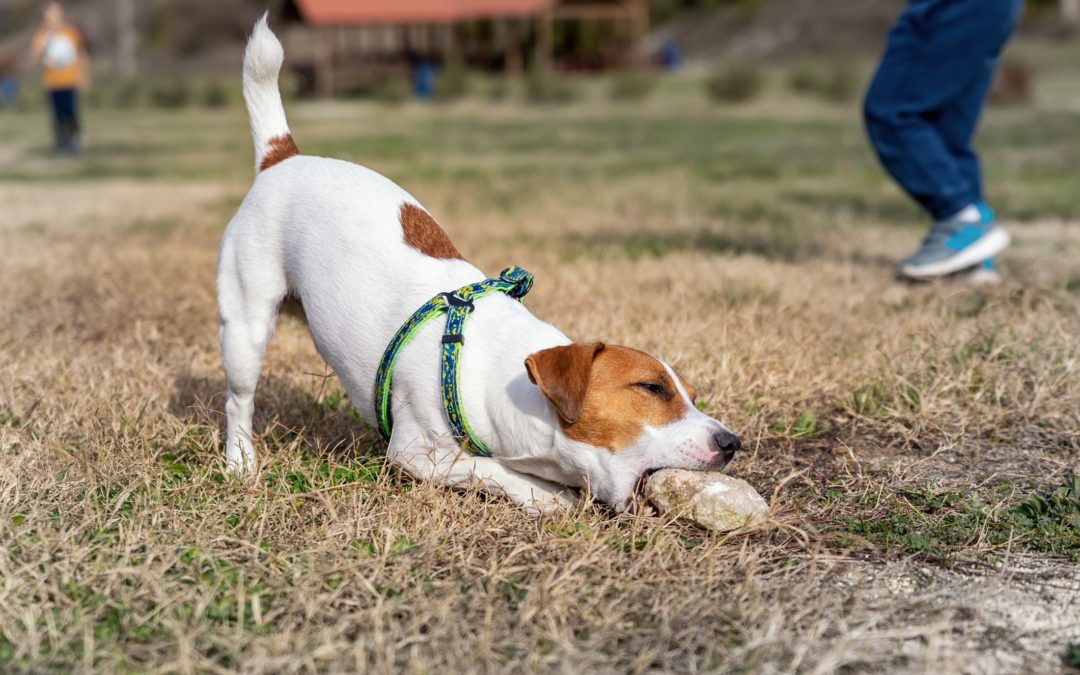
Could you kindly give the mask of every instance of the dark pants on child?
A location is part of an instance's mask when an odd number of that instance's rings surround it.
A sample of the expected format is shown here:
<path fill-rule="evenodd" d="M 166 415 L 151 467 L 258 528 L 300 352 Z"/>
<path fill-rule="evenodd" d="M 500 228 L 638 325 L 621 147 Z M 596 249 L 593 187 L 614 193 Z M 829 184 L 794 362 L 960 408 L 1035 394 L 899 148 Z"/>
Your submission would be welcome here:
<path fill-rule="evenodd" d="M 78 149 L 77 145 L 79 130 L 77 90 L 73 89 L 57 89 L 48 91 L 48 97 L 53 113 L 54 130 L 56 147 L 58 151 L 74 151 Z"/>
<path fill-rule="evenodd" d="M 864 113 L 868 135 L 882 163 L 895 180 L 937 220 L 947 219 L 969 205 L 982 200 L 982 180 L 978 158 L 972 146 L 972 138 L 1002 51 L 1016 24 L 1023 6 L 1023 0 L 912 0 L 888 35 L 886 50 L 865 98 Z"/>

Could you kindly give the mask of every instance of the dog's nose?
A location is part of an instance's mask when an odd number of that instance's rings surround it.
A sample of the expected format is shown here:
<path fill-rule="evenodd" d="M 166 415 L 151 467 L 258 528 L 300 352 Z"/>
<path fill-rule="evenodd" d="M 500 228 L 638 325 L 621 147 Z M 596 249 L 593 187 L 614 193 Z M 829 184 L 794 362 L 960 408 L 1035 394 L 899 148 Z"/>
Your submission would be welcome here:
<path fill-rule="evenodd" d="M 729 431 L 725 430 L 718 433 L 713 436 L 713 441 L 717 448 L 725 463 L 730 461 L 741 447 L 741 441 L 737 436 Z"/>

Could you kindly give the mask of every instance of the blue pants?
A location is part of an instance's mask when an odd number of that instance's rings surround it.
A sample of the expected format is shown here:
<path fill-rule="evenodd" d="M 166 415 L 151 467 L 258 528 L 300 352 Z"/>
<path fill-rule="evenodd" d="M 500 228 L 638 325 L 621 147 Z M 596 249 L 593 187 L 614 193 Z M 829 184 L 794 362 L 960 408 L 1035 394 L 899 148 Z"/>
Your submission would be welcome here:
<path fill-rule="evenodd" d="M 982 181 L 978 158 L 972 146 L 972 138 L 1002 51 L 1018 20 L 1024 0 L 911 0 L 888 36 L 886 50 L 865 98 L 864 115 L 868 135 L 882 163 L 895 180 L 937 220 L 948 218 L 970 204 L 982 200 Z"/>
<path fill-rule="evenodd" d="M 72 150 L 76 148 L 79 131 L 79 124 L 77 102 L 77 90 L 73 89 L 48 90 L 48 99 L 52 107 L 56 147 L 60 150 Z"/>

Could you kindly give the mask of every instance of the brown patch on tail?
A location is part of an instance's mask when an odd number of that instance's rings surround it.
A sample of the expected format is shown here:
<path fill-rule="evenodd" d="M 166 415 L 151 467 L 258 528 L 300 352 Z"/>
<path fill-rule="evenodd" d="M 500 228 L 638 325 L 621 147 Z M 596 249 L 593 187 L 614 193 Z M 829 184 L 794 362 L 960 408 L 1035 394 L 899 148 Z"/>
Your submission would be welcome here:
<path fill-rule="evenodd" d="M 299 154 L 299 150 L 291 134 L 286 134 L 271 138 L 268 143 L 267 150 L 262 159 L 260 166 L 260 171 L 264 171 L 284 160 Z"/>
<path fill-rule="evenodd" d="M 400 220 L 406 244 L 431 257 L 441 259 L 463 259 L 463 257 L 453 244 L 445 232 L 431 216 L 421 208 L 413 204 L 406 203 L 401 205 L 400 214 Z"/>

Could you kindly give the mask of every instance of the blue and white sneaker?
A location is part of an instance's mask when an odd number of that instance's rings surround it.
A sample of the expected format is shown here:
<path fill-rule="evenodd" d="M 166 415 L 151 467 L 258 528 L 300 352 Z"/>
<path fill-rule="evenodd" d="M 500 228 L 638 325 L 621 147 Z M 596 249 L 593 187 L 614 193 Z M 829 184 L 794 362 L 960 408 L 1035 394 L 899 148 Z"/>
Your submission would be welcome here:
<path fill-rule="evenodd" d="M 918 251 L 902 263 L 900 274 L 911 279 L 926 279 L 945 276 L 988 263 L 992 273 L 992 258 L 1009 246 L 1010 236 L 1003 228 L 994 225 L 994 214 L 984 203 L 970 205 L 951 218 L 934 223 Z"/>
<path fill-rule="evenodd" d="M 967 282 L 976 285 L 990 285 L 999 283 L 1001 279 L 996 270 L 993 258 L 989 258 L 981 263 L 981 264 L 971 268 L 966 278 Z"/>

